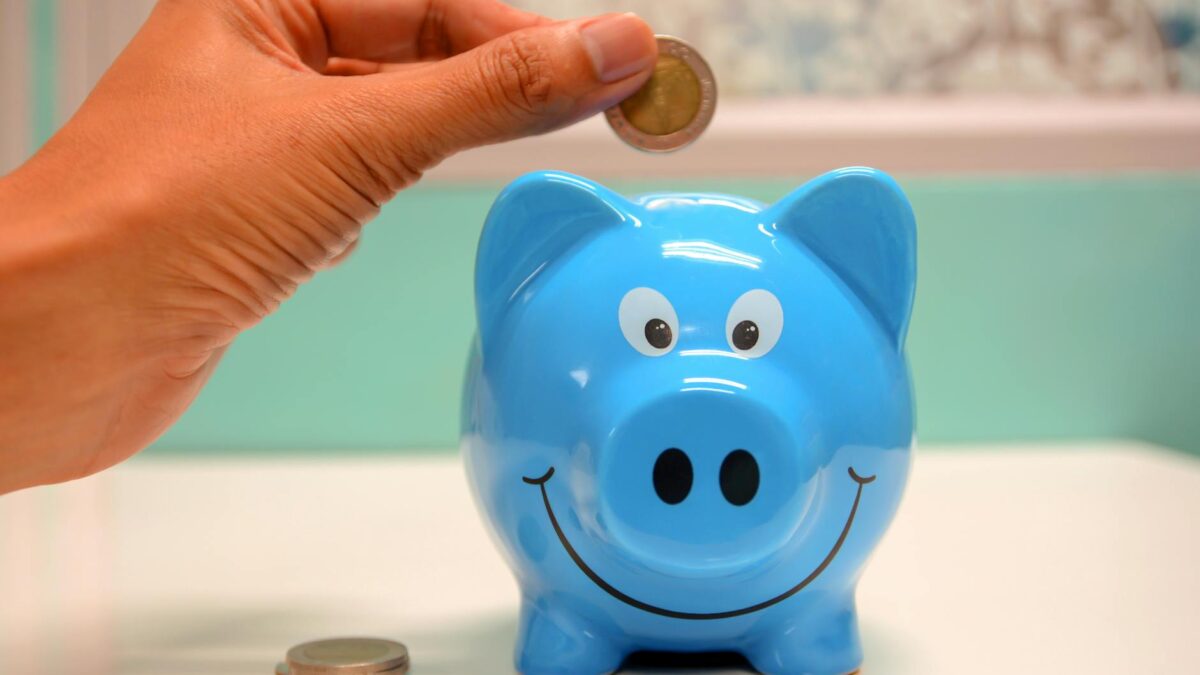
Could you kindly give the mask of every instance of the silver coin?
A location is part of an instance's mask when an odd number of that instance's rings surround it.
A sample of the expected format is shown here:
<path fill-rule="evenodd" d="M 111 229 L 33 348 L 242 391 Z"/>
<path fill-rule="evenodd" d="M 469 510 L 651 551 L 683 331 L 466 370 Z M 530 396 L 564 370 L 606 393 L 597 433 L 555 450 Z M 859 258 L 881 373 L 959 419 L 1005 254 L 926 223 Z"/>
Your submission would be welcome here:
<path fill-rule="evenodd" d="M 659 49 L 659 58 L 652 76 L 636 93 L 605 112 L 608 123 L 620 138 L 635 148 L 651 152 L 669 152 L 685 147 L 700 136 L 712 120 L 716 104 L 716 83 L 711 69 L 697 51 L 685 42 L 675 37 L 660 35 L 656 37 Z"/>
<path fill-rule="evenodd" d="M 409 670 L 409 658 L 407 648 L 399 642 L 375 638 L 335 638 L 308 642 L 292 647 L 287 653 L 285 663 L 277 664 L 276 675 L 377 675 L 385 673 L 389 675 L 401 675 Z"/>

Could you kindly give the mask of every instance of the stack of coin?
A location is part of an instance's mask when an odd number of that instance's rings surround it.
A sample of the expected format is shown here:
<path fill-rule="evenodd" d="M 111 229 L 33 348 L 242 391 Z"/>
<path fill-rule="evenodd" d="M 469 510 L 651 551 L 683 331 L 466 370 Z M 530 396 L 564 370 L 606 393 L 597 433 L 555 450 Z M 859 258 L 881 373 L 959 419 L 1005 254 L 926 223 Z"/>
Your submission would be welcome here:
<path fill-rule="evenodd" d="M 286 662 L 276 665 L 276 675 L 376 675 L 385 673 L 389 675 L 402 675 L 409 671 L 409 660 L 407 648 L 402 643 L 376 638 L 335 638 L 309 642 L 295 646 L 287 652 Z"/>
<path fill-rule="evenodd" d="M 686 146 L 698 138 L 712 120 L 716 103 L 716 83 L 711 69 L 694 48 L 678 38 L 658 35 L 659 56 L 654 72 L 645 84 L 630 97 L 606 111 L 607 121 L 619 137 L 633 147 L 650 152 L 669 152 Z"/>

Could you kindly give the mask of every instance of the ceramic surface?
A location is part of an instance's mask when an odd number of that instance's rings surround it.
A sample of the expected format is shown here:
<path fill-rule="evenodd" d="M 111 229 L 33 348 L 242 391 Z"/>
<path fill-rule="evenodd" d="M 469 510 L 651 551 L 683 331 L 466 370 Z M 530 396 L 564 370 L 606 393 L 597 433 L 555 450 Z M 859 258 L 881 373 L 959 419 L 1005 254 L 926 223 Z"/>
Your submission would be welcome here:
<path fill-rule="evenodd" d="M 738 651 L 763 673 L 847 674 L 862 663 L 853 592 L 864 562 L 894 516 L 907 477 L 913 440 L 911 388 L 903 348 L 915 285 L 915 225 L 909 202 L 891 178 L 870 168 L 847 168 L 816 178 L 772 206 L 719 194 L 655 194 L 628 199 L 581 177 L 547 172 L 525 175 L 504 190 L 487 217 L 475 267 L 478 333 L 465 385 L 462 446 L 474 495 L 519 581 L 523 601 L 515 665 L 526 675 L 611 673 L 634 650 Z"/>

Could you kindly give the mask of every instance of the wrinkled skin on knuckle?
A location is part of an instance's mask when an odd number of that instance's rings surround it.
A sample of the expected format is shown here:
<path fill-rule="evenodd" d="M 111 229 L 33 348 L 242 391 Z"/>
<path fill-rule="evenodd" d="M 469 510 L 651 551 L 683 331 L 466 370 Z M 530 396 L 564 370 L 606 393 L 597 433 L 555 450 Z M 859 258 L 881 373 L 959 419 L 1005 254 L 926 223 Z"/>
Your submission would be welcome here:
<path fill-rule="evenodd" d="M 426 170 L 437 164 L 445 153 L 433 143 L 436 133 L 416 133 L 415 127 L 421 127 L 416 117 L 403 108 L 397 108 L 391 96 L 377 95 L 371 90 L 354 89 L 337 95 L 327 108 L 336 119 L 331 119 L 324 125 L 335 141 L 329 147 L 334 148 L 342 165 L 348 173 L 347 180 L 373 188 L 378 205 L 399 191 L 418 181 Z M 381 129 L 395 130 L 386 134 L 377 133 Z"/>
<path fill-rule="evenodd" d="M 504 37 L 492 52 L 490 58 L 481 59 L 482 81 L 490 85 L 485 87 L 495 107 L 535 126 L 542 120 L 568 109 L 571 102 L 561 86 L 551 50 L 535 37 L 518 33 Z"/>
<path fill-rule="evenodd" d="M 317 104 L 310 107 L 303 120 L 309 134 L 304 144 L 319 151 L 314 157 L 319 163 L 335 171 L 342 180 L 342 187 L 355 193 L 373 208 L 366 219 L 374 216 L 380 206 L 396 194 L 419 180 L 426 171 L 455 149 L 443 142 L 435 120 L 423 125 L 421 80 L 400 84 L 380 80 L 373 83 L 346 82 L 340 78 L 329 78 L 318 85 L 323 87 L 315 97 Z M 397 95 L 397 86 L 404 92 Z M 369 78 L 350 78 L 363 81 Z"/>

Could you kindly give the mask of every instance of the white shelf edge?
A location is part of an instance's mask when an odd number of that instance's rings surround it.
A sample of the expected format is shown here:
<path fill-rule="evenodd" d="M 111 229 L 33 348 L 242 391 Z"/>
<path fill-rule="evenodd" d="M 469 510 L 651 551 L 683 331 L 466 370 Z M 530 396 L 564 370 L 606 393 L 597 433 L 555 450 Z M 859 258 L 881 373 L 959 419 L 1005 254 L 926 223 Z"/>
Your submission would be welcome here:
<path fill-rule="evenodd" d="M 842 166 L 866 165 L 901 174 L 1091 172 L 1138 170 L 1200 171 L 1200 95 L 1120 99 L 1022 99 L 1018 98 L 922 99 L 827 99 L 736 101 L 720 104 L 711 128 L 693 146 L 669 155 L 646 155 L 622 144 L 599 116 L 543 136 L 473 150 L 453 157 L 428 173 L 427 182 L 506 181 L 526 172 L 542 169 L 560 169 L 596 178 L 646 178 L 811 175 Z"/>

